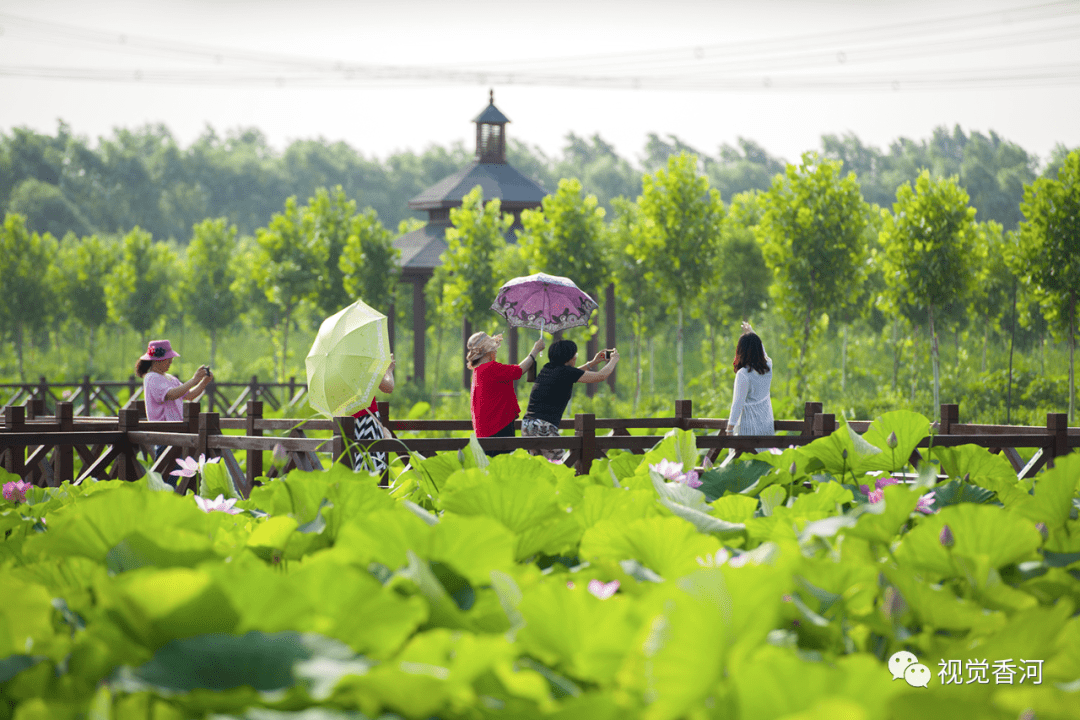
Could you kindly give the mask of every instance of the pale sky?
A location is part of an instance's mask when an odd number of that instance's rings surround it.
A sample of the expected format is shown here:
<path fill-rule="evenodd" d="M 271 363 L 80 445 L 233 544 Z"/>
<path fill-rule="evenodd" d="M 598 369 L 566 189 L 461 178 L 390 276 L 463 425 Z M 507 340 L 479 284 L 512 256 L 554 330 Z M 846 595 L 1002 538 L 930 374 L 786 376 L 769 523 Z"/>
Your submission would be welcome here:
<path fill-rule="evenodd" d="M 553 155 L 567 133 L 602 136 L 628 158 L 638 158 L 648 133 L 673 134 L 707 153 L 744 135 L 789 161 L 818 146 L 821 134 L 855 132 L 863 141 L 883 148 L 899 136 L 924 139 L 939 125 L 1000 134 L 1045 158 L 1056 143 L 1080 147 L 1080 0 L 1037 2 L 986 0 L 759 0 L 734 3 L 687 0 L 506 0 L 359 0 L 0 0 L 0 133 L 21 125 L 54 134 L 58 118 L 92 140 L 116 128 L 163 122 L 186 147 L 210 124 L 220 133 L 236 127 L 258 127 L 278 149 L 296 138 L 343 140 L 370 157 L 460 140 L 473 147 L 473 118 L 486 106 L 488 87 L 495 89 L 496 104 L 511 119 L 508 134 Z"/>

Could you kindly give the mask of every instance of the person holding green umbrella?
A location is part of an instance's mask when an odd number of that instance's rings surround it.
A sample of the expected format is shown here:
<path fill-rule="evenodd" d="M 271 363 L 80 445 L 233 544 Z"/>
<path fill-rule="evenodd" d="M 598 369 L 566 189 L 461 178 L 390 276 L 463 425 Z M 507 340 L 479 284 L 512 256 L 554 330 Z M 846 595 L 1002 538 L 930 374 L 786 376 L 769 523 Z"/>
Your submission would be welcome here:
<path fill-rule="evenodd" d="M 374 441 L 380 440 L 387 436 L 382 425 L 379 420 L 377 401 L 373 395 L 369 406 L 353 414 L 357 421 L 354 425 L 354 440 L 365 446 Z M 387 452 L 375 452 L 373 453 L 357 453 L 354 465 L 354 471 L 358 472 L 363 471 L 381 475 L 388 467 Z M 380 392 L 389 394 L 393 392 L 395 386 L 394 373 L 396 362 L 392 353 L 390 365 L 380 382 L 378 388 Z"/>

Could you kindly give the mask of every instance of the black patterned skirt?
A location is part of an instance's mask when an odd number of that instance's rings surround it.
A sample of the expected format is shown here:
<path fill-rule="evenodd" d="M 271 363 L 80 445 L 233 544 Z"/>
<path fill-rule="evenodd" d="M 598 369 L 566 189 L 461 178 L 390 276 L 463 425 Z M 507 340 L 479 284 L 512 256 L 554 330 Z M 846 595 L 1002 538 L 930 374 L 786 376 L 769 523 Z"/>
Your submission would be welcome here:
<path fill-rule="evenodd" d="M 372 442 L 383 439 L 381 426 L 376 417 L 368 412 L 355 419 L 354 436 L 357 446 L 353 448 L 354 456 L 354 471 L 359 472 L 364 471 L 380 475 L 388 468 L 387 453 L 383 452 L 369 453 L 366 449 Z"/>

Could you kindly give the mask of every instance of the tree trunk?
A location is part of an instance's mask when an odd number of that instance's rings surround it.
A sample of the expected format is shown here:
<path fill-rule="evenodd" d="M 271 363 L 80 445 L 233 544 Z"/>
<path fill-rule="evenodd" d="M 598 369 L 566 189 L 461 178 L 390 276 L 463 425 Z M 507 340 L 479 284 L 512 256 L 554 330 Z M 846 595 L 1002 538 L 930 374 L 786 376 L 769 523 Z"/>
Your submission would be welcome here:
<path fill-rule="evenodd" d="M 648 342 L 649 362 L 649 382 L 650 396 L 651 398 L 655 396 L 655 374 L 654 351 L 654 338 L 650 337 Z"/>
<path fill-rule="evenodd" d="M 636 416 L 640 401 L 642 381 L 641 342 L 642 329 L 639 314 L 639 321 L 636 325 L 635 330 L 635 376 L 636 380 L 633 407 L 633 413 Z"/>
<path fill-rule="evenodd" d="M 285 376 L 287 364 L 287 351 L 289 327 L 291 316 L 291 310 L 285 313 L 284 322 L 282 352 L 282 358 L 280 368 L 282 375 L 278 382 L 283 382 Z"/>
<path fill-rule="evenodd" d="M 899 365 L 900 365 L 899 346 L 898 330 L 899 320 L 894 318 L 892 335 L 893 355 L 893 364 L 892 383 L 891 390 L 895 393 L 897 389 Z"/>
<path fill-rule="evenodd" d="M 929 314 L 929 322 L 931 337 L 931 350 L 933 373 L 933 403 L 934 413 L 939 413 L 940 407 L 939 394 L 940 390 L 939 369 L 939 350 L 934 321 L 933 304 L 930 304 L 928 308 Z"/>
<path fill-rule="evenodd" d="M 1068 416 L 1070 424 L 1074 422 L 1075 389 L 1074 374 L 1075 332 L 1075 313 L 1077 300 L 1075 289 L 1070 294 L 1069 340 L 1069 393 Z"/>
<path fill-rule="evenodd" d="M 713 323 L 707 323 L 710 347 L 710 356 L 709 360 L 710 370 L 711 385 L 714 393 L 718 388 L 718 383 L 716 363 L 716 342 L 715 337 L 716 335 Z"/>
<path fill-rule="evenodd" d="M 910 399 L 913 404 L 915 400 L 917 385 L 920 370 L 919 365 L 919 360 L 918 341 L 921 329 L 917 326 L 913 328 L 912 341 L 912 360 L 911 364 L 912 370 L 911 395 Z"/>
<path fill-rule="evenodd" d="M 19 374 L 21 383 L 25 383 L 24 361 L 23 352 L 23 342 L 24 328 L 22 322 L 16 322 L 16 348 Z"/>
<path fill-rule="evenodd" d="M 954 350 L 955 358 L 954 369 L 959 372 L 960 364 L 960 350 L 959 327 L 958 325 L 954 333 Z"/>
<path fill-rule="evenodd" d="M 211 342 L 210 353 L 210 359 L 209 361 L 211 368 L 216 367 L 216 352 L 217 328 L 211 330 L 210 335 Z"/>
<path fill-rule="evenodd" d="M 683 345 L 683 309 L 681 304 L 678 309 L 677 332 L 677 399 L 684 399 L 684 390 Z"/>
<path fill-rule="evenodd" d="M 95 327 L 91 325 L 88 329 L 88 357 L 87 374 L 93 376 L 93 353 L 95 345 L 94 337 L 95 331 Z M 89 403 L 88 397 L 85 402 Z M 90 407 L 88 403 L 86 407 Z"/>
<path fill-rule="evenodd" d="M 1011 392 L 1013 380 L 1013 353 L 1015 336 L 1016 316 L 1017 286 L 1018 282 L 1014 279 L 1012 311 L 1012 318 L 1009 345 L 1008 387 L 1007 396 L 1007 409 L 1006 424 L 1011 424 Z"/>
<path fill-rule="evenodd" d="M 846 364 L 847 356 L 848 334 L 848 325 L 846 322 L 843 326 L 842 351 L 841 366 L 841 391 L 844 392 L 846 387 Z"/>
<path fill-rule="evenodd" d="M 981 365 L 981 372 L 985 374 L 987 367 L 987 357 L 988 335 L 988 330 L 989 322 L 987 321 L 984 325 Z"/>

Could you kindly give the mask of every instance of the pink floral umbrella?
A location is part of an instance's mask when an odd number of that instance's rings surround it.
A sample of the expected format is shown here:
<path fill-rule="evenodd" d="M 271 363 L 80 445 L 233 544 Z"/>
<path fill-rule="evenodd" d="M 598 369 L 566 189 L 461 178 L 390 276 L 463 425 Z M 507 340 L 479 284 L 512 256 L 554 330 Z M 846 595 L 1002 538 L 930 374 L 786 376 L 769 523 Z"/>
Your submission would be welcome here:
<path fill-rule="evenodd" d="M 587 325 L 592 313 L 598 309 L 598 304 L 587 294 L 578 288 L 573 281 L 565 277 L 539 273 L 509 280 L 501 287 L 491 308 L 506 318 L 511 327 L 525 327 L 553 333 L 570 328 Z"/>

